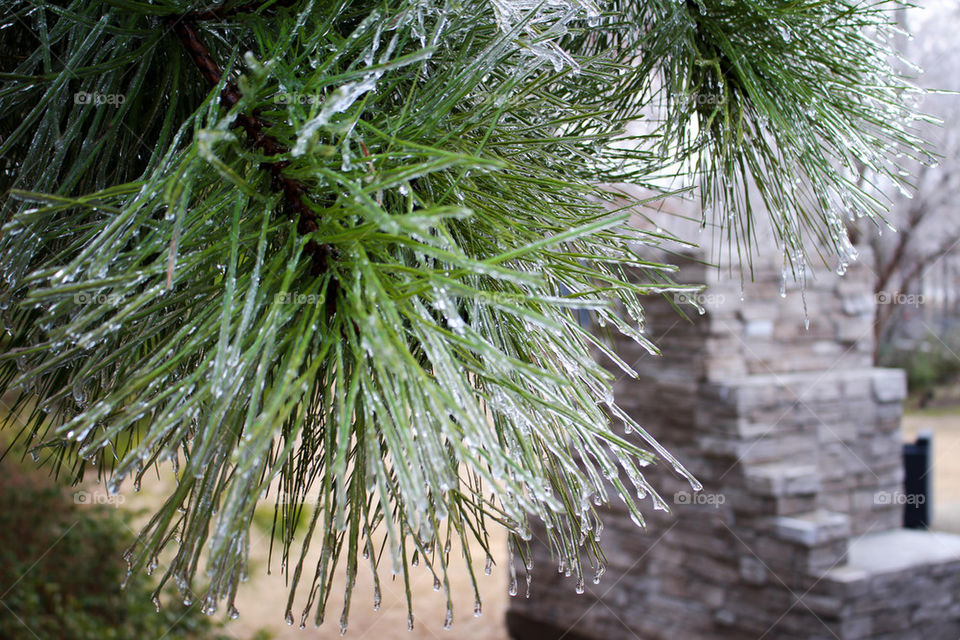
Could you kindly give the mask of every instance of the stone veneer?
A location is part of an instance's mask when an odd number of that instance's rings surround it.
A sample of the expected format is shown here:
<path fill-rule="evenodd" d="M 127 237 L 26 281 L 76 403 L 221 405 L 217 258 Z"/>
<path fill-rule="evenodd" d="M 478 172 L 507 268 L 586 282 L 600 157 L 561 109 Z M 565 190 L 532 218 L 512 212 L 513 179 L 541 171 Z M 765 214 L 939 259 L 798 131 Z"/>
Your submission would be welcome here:
<path fill-rule="evenodd" d="M 631 638 L 703 640 L 724 638 L 949 639 L 960 639 L 960 536 L 900 529 L 903 508 L 900 422 L 906 383 L 902 371 L 871 367 L 874 305 L 870 269 L 854 265 L 842 279 L 826 271 L 809 281 L 804 294 L 810 326 L 806 330 L 800 290 L 790 286 L 781 299 L 781 276 L 773 271 L 755 273 L 742 294 L 739 279 L 717 279 L 716 273 L 692 260 L 681 265 L 680 281 L 713 283 L 701 298 L 706 313 L 691 311 L 689 323 L 662 297 L 646 300 L 648 333 L 663 350 L 663 357 L 651 357 L 627 339 L 617 342 L 618 353 L 636 366 L 640 379 L 621 378 L 616 385 L 616 400 L 704 483 L 703 492 L 692 495 L 688 483 L 661 469 L 652 467 L 647 477 L 673 507 L 671 514 L 649 510 L 646 530 L 635 528 L 624 509 L 615 505 L 605 513 L 602 540 L 609 564 L 605 577 L 577 596 L 572 579 L 559 576 L 545 546 L 535 546 L 532 597 L 513 598 L 508 615 L 509 630 L 516 640 Z"/>

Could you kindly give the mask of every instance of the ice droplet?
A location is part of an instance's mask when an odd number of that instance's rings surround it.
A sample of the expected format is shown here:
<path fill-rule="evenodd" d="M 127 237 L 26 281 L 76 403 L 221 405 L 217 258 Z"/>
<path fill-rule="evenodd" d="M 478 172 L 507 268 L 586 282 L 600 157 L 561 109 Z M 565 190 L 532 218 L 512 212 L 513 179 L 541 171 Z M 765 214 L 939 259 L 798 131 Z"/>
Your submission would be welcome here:
<path fill-rule="evenodd" d="M 593 579 L 594 584 L 599 584 L 602 577 L 606 570 L 604 566 L 600 565 L 597 569 Z"/>
<path fill-rule="evenodd" d="M 452 608 L 448 605 L 445 617 L 443 626 L 444 630 L 448 630 L 452 628 L 453 616 Z"/>
<path fill-rule="evenodd" d="M 203 613 L 211 616 L 215 614 L 217 609 L 216 599 L 209 595 L 205 600 L 203 608 Z"/>

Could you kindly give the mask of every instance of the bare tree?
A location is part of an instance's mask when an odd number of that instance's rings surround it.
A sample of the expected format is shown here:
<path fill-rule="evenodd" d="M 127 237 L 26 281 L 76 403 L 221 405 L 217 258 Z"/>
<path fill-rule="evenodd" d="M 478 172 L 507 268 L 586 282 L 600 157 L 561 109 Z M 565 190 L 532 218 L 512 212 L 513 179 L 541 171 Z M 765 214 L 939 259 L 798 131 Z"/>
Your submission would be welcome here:
<path fill-rule="evenodd" d="M 931 165 L 907 155 L 902 156 L 902 171 L 913 176 L 914 193 L 906 193 L 887 185 L 876 184 L 879 191 L 893 202 L 889 222 L 896 232 L 857 230 L 865 243 L 871 246 L 876 260 L 875 292 L 878 300 L 876 330 L 878 349 L 892 340 L 905 302 L 911 299 L 901 294 L 919 291 L 922 274 L 947 256 L 960 255 L 960 218 L 955 214 L 960 208 L 960 101 L 954 92 L 960 89 L 960 81 L 955 62 L 960 56 L 960 43 L 955 36 L 955 26 L 960 15 L 960 0 L 933 0 L 914 7 L 898 9 L 897 19 L 905 32 L 913 33 L 913 37 L 903 36 L 899 46 L 905 60 L 914 61 L 919 67 L 918 84 L 923 88 L 939 90 L 923 96 L 920 108 L 934 118 L 921 126 L 939 158 L 939 164 Z M 869 174 L 863 173 L 863 180 L 869 180 Z"/>

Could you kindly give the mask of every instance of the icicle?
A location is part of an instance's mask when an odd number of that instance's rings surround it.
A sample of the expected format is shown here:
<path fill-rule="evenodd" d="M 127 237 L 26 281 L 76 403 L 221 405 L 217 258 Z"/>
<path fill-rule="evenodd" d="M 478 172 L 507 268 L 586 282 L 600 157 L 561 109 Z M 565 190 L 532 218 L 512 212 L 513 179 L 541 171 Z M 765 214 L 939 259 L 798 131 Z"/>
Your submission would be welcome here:
<path fill-rule="evenodd" d="M 801 290 L 801 296 L 803 311 L 804 322 L 804 326 L 805 330 L 809 330 L 810 320 L 807 305 L 805 288 Z"/>
<path fill-rule="evenodd" d="M 453 615 L 452 608 L 449 601 L 447 605 L 446 613 L 443 625 L 444 630 L 450 630 L 452 626 L 453 619 Z"/>
<path fill-rule="evenodd" d="M 213 616 L 216 613 L 217 607 L 216 599 L 212 595 L 208 595 L 204 600 L 202 610 L 204 614 Z"/>
<path fill-rule="evenodd" d="M 602 577 L 605 572 L 605 568 L 602 564 L 597 567 L 597 569 L 593 579 L 593 584 L 599 584 Z"/>

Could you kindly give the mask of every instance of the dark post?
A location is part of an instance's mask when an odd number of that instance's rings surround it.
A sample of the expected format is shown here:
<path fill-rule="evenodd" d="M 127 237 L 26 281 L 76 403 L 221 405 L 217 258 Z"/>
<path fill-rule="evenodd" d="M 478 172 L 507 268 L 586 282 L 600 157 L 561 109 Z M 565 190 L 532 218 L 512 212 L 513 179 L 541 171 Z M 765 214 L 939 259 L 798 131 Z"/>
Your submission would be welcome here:
<path fill-rule="evenodd" d="M 904 475 L 904 528 L 925 529 L 929 528 L 931 503 L 931 494 L 930 487 L 932 471 L 931 445 L 932 439 L 932 432 L 924 431 L 919 433 L 914 443 L 905 443 L 903 447 Z"/>

